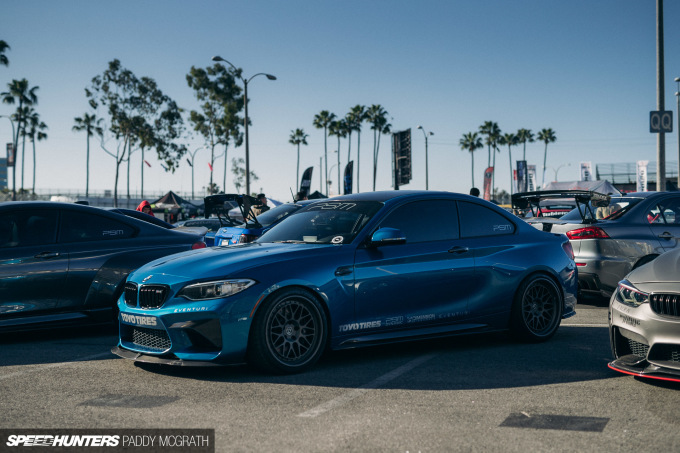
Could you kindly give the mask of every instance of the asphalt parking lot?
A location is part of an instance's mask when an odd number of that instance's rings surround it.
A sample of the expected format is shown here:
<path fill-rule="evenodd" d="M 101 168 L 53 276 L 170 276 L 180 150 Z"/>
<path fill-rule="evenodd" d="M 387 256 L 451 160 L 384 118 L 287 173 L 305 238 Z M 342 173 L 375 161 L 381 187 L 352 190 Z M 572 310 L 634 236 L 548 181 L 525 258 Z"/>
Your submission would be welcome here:
<path fill-rule="evenodd" d="M 214 428 L 216 451 L 383 451 L 408 452 L 473 451 L 680 451 L 680 386 L 637 379 L 611 371 L 606 366 L 610 358 L 607 328 L 607 308 L 602 304 L 581 304 L 575 317 L 565 320 L 553 340 L 542 344 L 517 344 L 502 334 L 468 336 L 328 353 L 311 372 L 290 376 L 267 376 L 243 366 L 220 368 L 175 368 L 141 365 L 115 357 L 108 351 L 116 342 L 116 330 L 95 328 L 56 332 L 0 335 L 0 428 L 97 428 Z"/>

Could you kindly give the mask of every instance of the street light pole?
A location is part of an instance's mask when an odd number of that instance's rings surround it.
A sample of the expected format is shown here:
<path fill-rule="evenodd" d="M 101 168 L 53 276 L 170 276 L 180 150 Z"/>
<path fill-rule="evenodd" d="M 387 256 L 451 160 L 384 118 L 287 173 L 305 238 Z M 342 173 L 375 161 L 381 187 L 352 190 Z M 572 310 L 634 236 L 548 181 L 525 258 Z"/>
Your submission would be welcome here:
<path fill-rule="evenodd" d="M 224 62 L 230 65 L 234 69 L 235 73 L 234 75 L 242 81 L 244 85 L 244 123 L 245 145 L 245 166 L 246 194 L 250 196 L 250 174 L 249 153 L 248 112 L 248 83 L 254 78 L 259 75 L 264 75 L 270 80 L 277 80 L 276 77 L 270 74 L 262 73 L 258 73 L 247 79 L 240 75 L 239 70 L 230 62 L 219 56 L 212 57 L 212 61 L 219 62 Z"/>
<path fill-rule="evenodd" d="M 10 116 L 0 115 L 0 117 L 7 118 L 10 122 L 12 126 L 12 143 L 13 165 L 13 180 L 12 197 L 12 201 L 16 201 L 16 186 L 15 182 L 16 178 L 16 149 L 18 145 L 18 137 L 15 133 L 15 128 L 14 123 Z M 15 136 L 16 135 L 16 139 Z"/>
<path fill-rule="evenodd" d="M 429 190 L 429 176 L 428 155 L 428 135 L 433 137 L 434 133 L 430 131 L 426 133 L 423 127 L 419 125 L 417 128 L 418 129 L 422 130 L 423 133 L 425 138 L 425 143 L 426 165 L 426 190 Z"/>
<path fill-rule="evenodd" d="M 196 153 L 200 150 L 206 148 L 204 147 L 200 147 L 193 151 L 195 152 L 190 152 L 191 156 L 192 177 L 192 201 L 195 199 L 194 194 L 194 160 Z"/>

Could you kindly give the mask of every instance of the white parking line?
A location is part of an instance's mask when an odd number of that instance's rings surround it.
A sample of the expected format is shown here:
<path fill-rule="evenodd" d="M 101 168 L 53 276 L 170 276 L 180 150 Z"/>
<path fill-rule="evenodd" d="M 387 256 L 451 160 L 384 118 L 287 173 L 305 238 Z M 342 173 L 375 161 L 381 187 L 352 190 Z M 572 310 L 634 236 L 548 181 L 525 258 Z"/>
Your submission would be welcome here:
<path fill-rule="evenodd" d="M 417 358 L 394 370 L 364 385 L 302 413 L 298 414 L 299 417 L 313 418 L 331 410 L 341 406 L 361 396 L 370 390 L 378 388 L 404 374 L 438 355 L 431 353 Z"/>
<path fill-rule="evenodd" d="M 111 353 L 109 352 L 88 356 L 77 358 L 71 361 L 54 363 L 50 364 L 43 365 L 39 365 L 31 368 L 20 371 L 2 375 L 0 375 L 0 380 L 15 377 L 34 372 L 59 367 L 77 362 L 86 361 L 96 359 L 103 357 L 110 357 Z"/>
<path fill-rule="evenodd" d="M 609 327 L 609 325 L 605 323 L 606 324 L 572 324 L 564 323 L 560 326 L 565 327 Z"/>

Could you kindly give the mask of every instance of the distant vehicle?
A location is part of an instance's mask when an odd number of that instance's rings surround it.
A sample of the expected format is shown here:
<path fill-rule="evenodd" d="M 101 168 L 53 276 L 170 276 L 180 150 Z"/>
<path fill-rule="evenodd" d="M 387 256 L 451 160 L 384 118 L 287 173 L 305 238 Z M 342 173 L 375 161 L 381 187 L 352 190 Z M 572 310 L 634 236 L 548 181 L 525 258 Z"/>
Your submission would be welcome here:
<path fill-rule="evenodd" d="M 641 377 L 680 382 L 680 248 L 662 254 L 651 262 L 634 270 L 621 281 L 610 300 L 609 314 L 610 324 L 610 342 L 614 360 L 609 364 L 610 368 L 623 373 Z"/>
<path fill-rule="evenodd" d="M 251 242 L 259 237 L 287 217 L 302 208 L 317 200 L 304 200 L 294 203 L 284 203 L 263 213 L 256 217 L 246 216 L 249 220 L 245 223 L 242 223 L 229 227 L 220 228 L 215 235 L 215 246 L 223 246 Z"/>
<path fill-rule="evenodd" d="M 152 260 L 178 252 L 204 247 L 203 233 L 185 233 L 165 228 L 121 214 L 94 207 L 68 203 L 44 202 L 0 202 L 0 331 L 7 331 L 68 325 L 81 322 L 91 323 L 111 322 L 117 312 L 115 302 L 122 292 L 126 277 L 131 271 Z"/>
<path fill-rule="evenodd" d="M 209 247 L 215 245 L 215 236 L 218 230 L 224 226 L 230 224 L 234 225 L 237 223 L 224 219 L 222 219 L 216 218 L 198 218 L 185 220 L 174 224 L 178 227 L 204 227 L 208 229 L 205 238 L 206 245 Z"/>
<path fill-rule="evenodd" d="M 632 270 L 651 261 L 662 253 L 677 248 L 680 244 L 680 204 L 680 192 L 645 192 L 614 196 L 588 191 L 569 191 L 577 203 L 577 208 L 558 219 L 550 218 L 530 218 L 525 220 L 535 227 L 549 232 L 566 234 L 572 244 L 578 269 L 579 287 L 582 294 L 610 297 L 617 287 L 619 281 Z M 543 198 L 543 194 L 536 192 L 513 195 L 513 205 L 525 209 Z"/>
<path fill-rule="evenodd" d="M 176 227 L 176 225 L 171 224 L 157 217 L 147 214 L 143 212 L 132 209 L 124 208 L 105 208 L 106 210 L 124 215 L 156 225 L 167 229 L 171 229 Z"/>
<path fill-rule="evenodd" d="M 546 341 L 556 333 L 562 319 L 575 314 L 577 279 L 570 243 L 564 235 L 542 233 L 497 206 L 476 197 L 445 192 L 400 190 L 354 194 L 311 203 L 284 219 L 254 242 L 178 254 L 152 262 L 131 273 L 119 302 L 120 339 L 113 353 L 135 361 L 171 365 L 206 365 L 248 362 L 269 373 L 294 373 L 310 369 L 325 351 L 458 334 L 509 330 L 517 339 L 534 342 Z"/>

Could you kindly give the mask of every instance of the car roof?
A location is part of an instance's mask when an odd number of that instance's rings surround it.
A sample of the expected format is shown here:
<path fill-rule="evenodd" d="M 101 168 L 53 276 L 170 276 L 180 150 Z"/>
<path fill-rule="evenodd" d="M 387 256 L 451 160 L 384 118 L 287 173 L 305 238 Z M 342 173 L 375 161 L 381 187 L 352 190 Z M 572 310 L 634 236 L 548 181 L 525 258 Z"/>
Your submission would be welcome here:
<path fill-rule="evenodd" d="M 377 201 L 384 202 L 397 199 L 418 198 L 427 195 L 428 197 L 441 196 L 453 196 L 478 200 L 482 199 L 465 194 L 452 192 L 440 191 L 410 190 L 393 190 L 391 191 L 387 191 L 367 192 L 355 194 L 344 195 L 327 199 L 317 200 L 313 201 Z"/>

